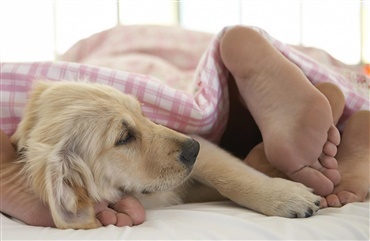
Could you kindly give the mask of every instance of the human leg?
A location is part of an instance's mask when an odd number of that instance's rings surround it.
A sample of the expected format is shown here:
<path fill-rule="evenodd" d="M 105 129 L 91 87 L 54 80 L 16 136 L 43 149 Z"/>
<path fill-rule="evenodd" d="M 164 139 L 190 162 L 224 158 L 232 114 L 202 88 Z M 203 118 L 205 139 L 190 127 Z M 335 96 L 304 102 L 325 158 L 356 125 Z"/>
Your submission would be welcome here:
<path fill-rule="evenodd" d="M 339 131 L 333 126 L 330 106 L 326 98 L 318 91 L 314 87 L 303 74 L 300 69 L 288 60 L 275 49 L 258 33 L 251 29 L 243 27 L 236 27 L 226 32 L 220 44 L 221 57 L 225 65 L 234 77 L 242 98 L 257 124 L 262 134 L 266 156 L 271 164 L 294 180 L 313 188 L 317 194 L 326 195 L 332 192 L 335 184 L 339 182 L 340 177 L 338 171 L 334 168 L 337 162 L 333 157 L 336 153 L 336 146 L 340 141 Z M 331 161 L 327 163 L 320 163 L 319 156 L 328 156 Z"/>
<path fill-rule="evenodd" d="M 26 178 L 19 174 L 22 168 L 21 164 L 15 163 L 16 155 L 14 148 L 10 143 L 9 138 L 0 130 L 0 202 L 0 211 L 3 213 L 18 219 L 29 225 L 38 226 L 51 227 L 55 226 L 48 208 L 34 193 L 30 192 Z M 139 201 L 135 197 L 128 196 L 123 199 L 109 208 L 107 203 L 100 203 L 95 206 L 95 211 L 97 215 L 97 222 L 105 226 L 110 224 L 118 226 L 130 226 L 142 223 L 145 218 L 145 212 Z"/>

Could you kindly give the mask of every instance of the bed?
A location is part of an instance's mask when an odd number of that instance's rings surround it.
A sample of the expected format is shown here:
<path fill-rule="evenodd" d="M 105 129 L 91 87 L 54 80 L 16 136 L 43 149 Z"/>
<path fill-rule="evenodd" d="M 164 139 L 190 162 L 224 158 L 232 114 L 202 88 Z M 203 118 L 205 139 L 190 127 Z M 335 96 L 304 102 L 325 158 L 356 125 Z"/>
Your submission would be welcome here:
<path fill-rule="evenodd" d="M 187 30 L 177 27 L 143 26 L 117 26 L 79 41 L 56 61 L 50 62 L 10 63 L 1 63 L 1 127 L 9 136 L 13 133 L 20 119 L 33 80 L 40 79 L 75 81 L 89 79 L 87 80 L 111 85 L 126 93 L 134 94 L 143 104 L 143 112 L 154 121 L 185 133 L 197 133 L 214 142 L 219 141 L 227 121 L 228 110 L 227 71 L 219 57 L 218 46 L 220 39 L 227 27 L 215 35 Z M 38 240 L 45 239 L 82 240 L 86 239 L 133 240 L 155 239 L 168 240 L 222 239 L 263 240 L 281 239 L 301 240 L 369 240 L 369 196 L 364 202 L 349 204 L 341 208 L 328 208 L 320 210 L 316 215 L 307 219 L 289 219 L 277 217 L 268 217 L 246 209 L 228 201 L 203 203 L 185 204 L 148 210 L 146 222 L 138 226 L 121 228 L 110 226 L 92 230 L 59 230 L 52 228 L 32 227 L 1 214 L 1 239 L 7 240 L 16 239 L 20 240 L 27 239 Z M 323 51 L 318 49 L 286 45 L 277 40 L 261 29 L 255 28 L 283 54 L 300 67 L 312 83 L 331 82 L 340 86 L 346 98 L 346 106 L 338 128 L 344 125 L 349 115 L 360 109 L 370 109 L 369 92 L 370 80 L 355 67 L 348 66 L 339 62 Z"/>
<path fill-rule="evenodd" d="M 13 239 L 20 240 L 30 239 L 35 240 L 51 240 L 55 239 L 70 240 L 148 240 L 280 240 L 369 240 L 369 198 L 363 203 L 353 203 L 340 208 L 329 208 L 321 210 L 314 216 L 307 219 L 289 219 L 277 217 L 268 217 L 240 207 L 230 202 L 216 202 L 180 205 L 157 209 L 147 210 L 147 220 L 139 226 L 118 228 L 114 226 L 103 227 L 95 230 L 60 230 L 52 228 L 31 227 L 1 215 L 1 222 L 2 240 L 9 240 Z"/>

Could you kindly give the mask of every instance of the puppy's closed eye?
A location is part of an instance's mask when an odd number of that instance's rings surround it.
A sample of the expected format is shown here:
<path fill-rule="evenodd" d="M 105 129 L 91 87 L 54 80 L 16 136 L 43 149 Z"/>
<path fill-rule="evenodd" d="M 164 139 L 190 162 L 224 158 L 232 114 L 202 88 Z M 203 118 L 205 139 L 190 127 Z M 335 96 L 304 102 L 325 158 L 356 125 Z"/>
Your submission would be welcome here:
<path fill-rule="evenodd" d="M 121 146 L 127 144 L 135 139 L 134 138 L 134 137 L 132 133 L 128 132 L 124 132 L 117 141 L 116 140 L 115 146 Z"/>

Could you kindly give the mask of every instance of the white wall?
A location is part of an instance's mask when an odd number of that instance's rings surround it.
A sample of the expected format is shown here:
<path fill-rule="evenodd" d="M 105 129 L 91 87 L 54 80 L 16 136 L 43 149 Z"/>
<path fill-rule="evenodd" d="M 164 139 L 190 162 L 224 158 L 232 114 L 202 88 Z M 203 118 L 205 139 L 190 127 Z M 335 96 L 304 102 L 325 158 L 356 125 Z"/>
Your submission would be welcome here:
<path fill-rule="evenodd" d="M 339 60 L 349 64 L 358 64 L 362 57 L 368 64 L 370 60 L 369 25 L 369 1 L 349 0 L 222 0 L 185 0 L 181 1 L 165 0 L 31 0 L 0 0 L 0 61 L 28 61 L 53 60 L 55 56 L 64 52 L 75 42 L 92 34 L 114 26 L 118 23 L 127 24 L 160 24 L 175 25 L 179 23 L 184 27 L 197 30 L 216 33 L 226 25 L 242 24 L 260 26 L 283 42 L 323 48 Z"/>

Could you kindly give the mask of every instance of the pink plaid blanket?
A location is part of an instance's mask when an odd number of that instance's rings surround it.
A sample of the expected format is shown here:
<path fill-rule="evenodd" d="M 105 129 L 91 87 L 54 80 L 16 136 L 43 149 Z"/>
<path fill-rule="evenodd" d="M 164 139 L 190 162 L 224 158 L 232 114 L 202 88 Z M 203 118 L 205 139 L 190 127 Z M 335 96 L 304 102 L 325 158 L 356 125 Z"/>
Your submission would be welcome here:
<path fill-rule="evenodd" d="M 1 129 L 10 135 L 14 132 L 20 119 L 27 100 L 27 95 L 32 85 L 33 81 L 39 79 L 75 81 L 82 79 L 110 85 L 125 93 L 135 95 L 143 104 L 143 111 L 149 118 L 158 123 L 185 133 L 196 133 L 202 135 L 212 141 L 217 142 L 223 133 L 228 118 L 228 96 L 227 79 L 229 72 L 222 63 L 219 52 L 219 41 L 227 28 L 223 29 L 217 36 L 186 30 L 176 27 L 150 26 L 118 26 L 94 35 L 77 43 L 55 62 L 9 63 L 1 63 L 0 73 L 1 77 L 0 87 L 1 99 Z M 283 54 L 301 68 L 312 83 L 329 82 L 337 84 L 342 90 L 346 98 L 346 105 L 343 116 L 340 121 L 340 127 L 344 124 L 347 118 L 354 112 L 361 109 L 370 109 L 369 98 L 370 80 L 362 74 L 355 71 L 335 60 L 322 51 L 288 46 L 275 39 L 259 28 L 255 28 Z M 318 61 L 308 55 L 315 57 L 320 56 Z"/>

